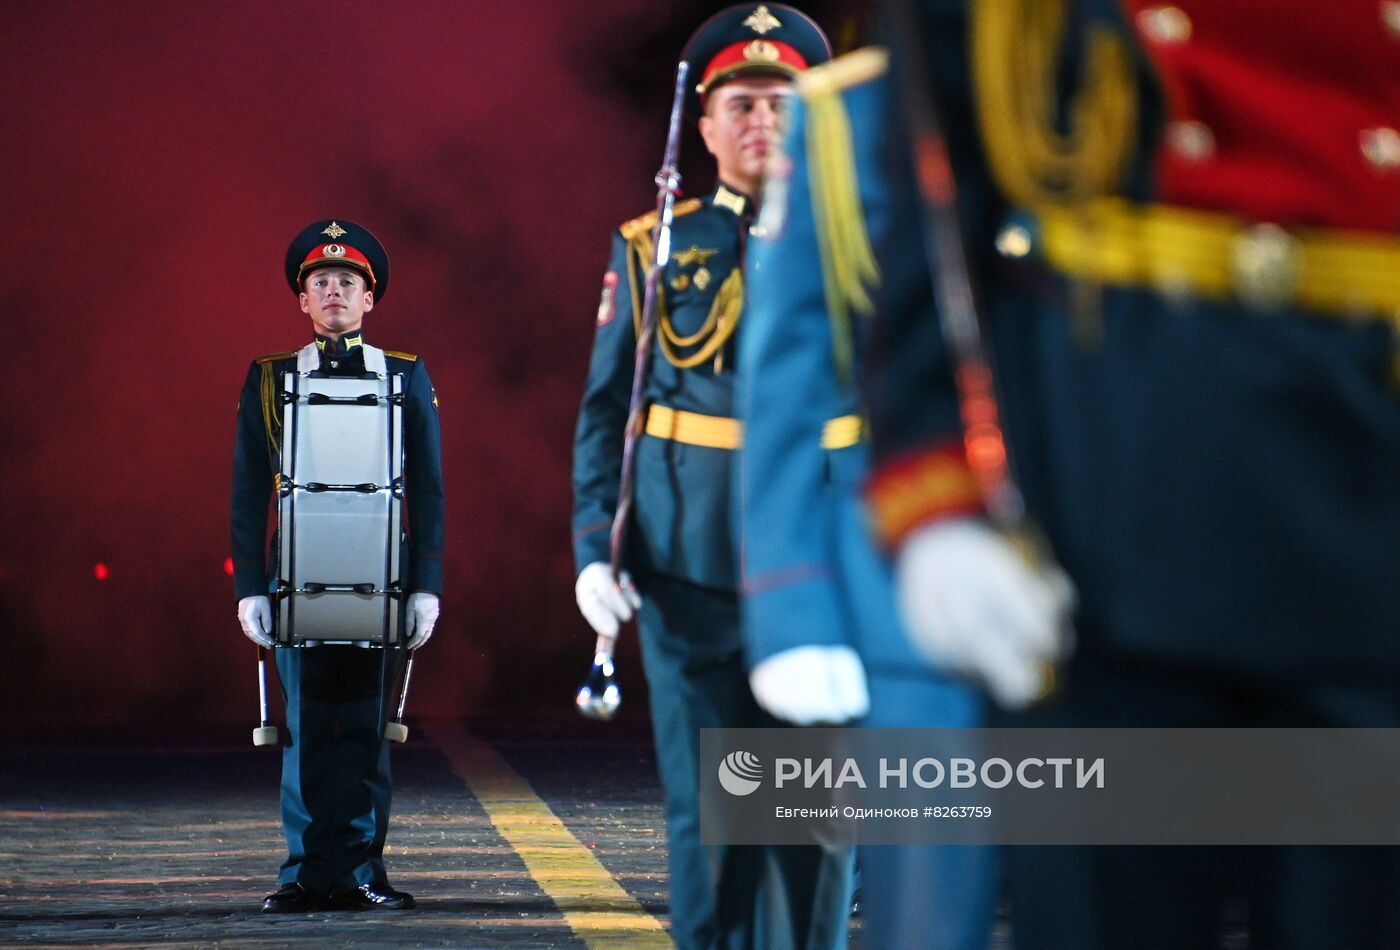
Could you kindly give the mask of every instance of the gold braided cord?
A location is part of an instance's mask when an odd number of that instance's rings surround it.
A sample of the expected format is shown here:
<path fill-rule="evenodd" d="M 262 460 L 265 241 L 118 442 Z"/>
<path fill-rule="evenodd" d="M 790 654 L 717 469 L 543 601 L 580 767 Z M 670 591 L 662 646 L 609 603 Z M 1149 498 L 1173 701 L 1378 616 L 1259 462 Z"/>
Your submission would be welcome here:
<path fill-rule="evenodd" d="M 1062 91 L 1056 80 L 1064 36 L 1065 0 L 978 0 L 972 7 L 970 39 L 978 119 L 992 171 L 1003 191 L 1015 202 L 1033 208 L 1052 203 L 1078 202 L 1112 192 L 1131 153 L 1137 118 L 1137 100 L 1131 63 L 1125 43 L 1109 28 L 1095 25 L 1087 33 L 1083 74 L 1069 101 L 1068 132 L 1061 132 L 1055 118 Z"/>
<path fill-rule="evenodd" d="M 630 293 L 633 307 L 634 334 L 639 338 L 641 332 L 642 288 L 653 260 L 654 236 L 659 217 L 656 211 L 650 211 L 622 224 L 619 229 L 635 257 L 629 256 L 627 261 Z M 673 209 L 673 218 L 680 218 L 701 208 L 704 204 L 699 198 L 693 198 L 676 203 Z"/>
<path fill-rule="evenodd" d="M 713 330 L 701 348 L 692 355 L 683 357 L 678 353 L 672 339 L 680 339 L 671 326 L 668 316 L 663 311 L 659 313 L 659 325 L 661 329 L 657 339 L 661 352 L 670 363 L 680 369 L 690 369 L 712 358 L 732 337 L 740 321 L 744 300 L 744 288 L 742 270 L 736 267 L 722 283 L 717 291 L 710 311 L 705 322 L 706 327 L 713 326 Z"/>
<path fill-rule="evenodd" d="M 708 337 L 712 339 L 718 325 L 723 318 L 730 327 L 717 345 L 702 350 L 707 356 L 712 354 L 731 336 L 742 306 L 742 283 L 739 284 L 737 303 L 726 296 L 725 287 L 731 283 L 727 280 L 718 290 L 706 319 L 698 331 L 688 336 L 682 336 L 675 329 L 667 312 L 664 283 L 658 282 L 656 290 L 657 332 L 658 345 L 666 359 L 681 368 L 689 368 L 703 361 L 703 357 L 678 357 L 678 351 L 697 345 Z M 649 268 L 653 255 L 653 241 L 648 231 L 633 236 L 630 240 L 633 255 L 629 260 L 629 267 Z M 632 283 L 635 334 L 640 338 L 641 302 L 635 279 Z"/>
<path fill-rule="evenodd" d="M 645 275 L 651 265 L 653 254 L 653 243 L 650 231 L 641 231 L 628 239 L 632 254 L 627 258 L 629 283 L 633 310 L 634 336 L 639 339 L 641 334 L 642 301 L 640 288 L 643 282 L 638 276 Z"/>
<path fill-rule="evenodd" d="M 267 362 L 262 364 L 261 389 L 261 402 L 265 433 L 268 443 L 269 459 L 276 468 L 280 450 L 280 439 L 282 424 L 281 416 L 278 410 L 278 392 L 273 363 Z"/>
<path fill-rule="evenodd" d="M 820 90 L 806 98 L 807 120 L 806 132 L 807 164 L 812 180 L 811 191 L 828 314 L 832 329 L 834 357 L 840 380 L 848 385 L 853 376 L 853 335 L 851 327 L 851 310 L 866 316 L 874 310 L 869 290 L 881 279 L 862 214 L 849 118 L 838 88 Z"/>
<path fill-rule="evenodd" d="M 667 311 L 664 285 L 659 281 L 656 292 L 657 322 L 656 344 L 668 362 L 681 369 L 689 369 L 699 365 L 717 354 L 734 334 L 742 314 L 744 289 L 741 269 L 735 268 L 719 287 L 705 321 L 695 333 L 683 336 L 676 330 Z M 642 303 L 636 277 L 638 272 L 644 274 L 651 263 L 655 251 L 651 231 L 640 230 L 628 238 L 631 251 L 628 262 L 630 272 L 635 333 L 640 338 Z M 700 349 L 691 355 L 683 357 L 679 352 L 698 345 Z"/>
<path fill-rule="evenodd" d="M 683 349 L 695 346 L 711 334 L 718 320 L 718 309 L 713 306 L 704 322 L 696 332 L 688 336 L 681 336 L 675 329 L 666 312 L 664 287 L 658 285 L 657 295 L 659 319 L 658 324 L 660 336 L 673 347 Z"/>

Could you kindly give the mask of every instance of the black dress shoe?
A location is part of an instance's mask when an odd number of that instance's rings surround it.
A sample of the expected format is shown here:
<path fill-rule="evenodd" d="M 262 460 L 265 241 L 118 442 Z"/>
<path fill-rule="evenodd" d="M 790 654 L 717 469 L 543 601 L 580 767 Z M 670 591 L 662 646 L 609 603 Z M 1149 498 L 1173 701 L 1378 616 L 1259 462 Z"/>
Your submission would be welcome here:
<path fill-rule="evenodd" d="M 412 909 L 417 905 L 412 895 L 394 888 L 382 880 L 369 884 L 361 885 L 353 891 L 344 892 L 336 897 L 336 906 L 348 909 L 379 909 L 402 910 Z"/>
<path fill-rule="evenodd" d="M 295 881 L 282 886 L 275 892 L 264 899 L 262 910 L 267 913 L 304 913 L 319 910 L 324 900 Z"/>

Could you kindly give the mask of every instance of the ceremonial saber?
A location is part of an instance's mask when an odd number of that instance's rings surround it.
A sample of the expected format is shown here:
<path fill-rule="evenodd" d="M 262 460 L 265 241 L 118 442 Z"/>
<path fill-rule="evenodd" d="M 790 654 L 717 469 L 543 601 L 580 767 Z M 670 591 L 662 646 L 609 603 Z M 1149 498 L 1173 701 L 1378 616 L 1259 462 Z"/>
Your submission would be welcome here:
<path fill-rule="evenodd" d="M 414 657 L 414 652 L 409 652 L 404 672 L 403 681 L 395 716 L 385 727 L 384 735 L 388 740 L 401 743 L 406 742 L 408 735 L 408 728 L 403 724 L 403 720 L 413 665 Z"/>
<path fill-rule="evenodd" d="M 269 723 L 266 680 L 266 661 L 265 648 L 257 645 L 260 726 L 253 730 L 253 745 L 258 746 L 275 745 L 278 741 L 278 727 Z"/>
<path fill-rule="evenodd" d="M 1034 568 L 1058 563 L 1042 530 L 1028 515 L 1023 494 L 1013 471 L 1002 424 L 992 356 L 986 344 L 986 317 L 973 284 L 958 208 L 956 181 L 929 64 L 920 43 L 922 25 L 913 0 L 893 0 L 896 55 L 901 58 L 903 112 L 909 130 L 920 202 L 925 251 L 943 335 L 953 355 L 954 377 L 968 463 L 992 523 Z M 1047 662 L 1042 669 L 1042 698 L 1056 688 L 1056 669 Z"/>
<path fill-rule="evenodd" d="M 610 532 L 610 565 L 614 582 L 619 588 L 626 532 L 629 524 L 634 492 L 636 447 L 644 426 L 646 383 L 650 366 L 650 354 L 656 327 L 657 287 L 669 258 L 674 204 L 682 181 L 677 166 L 682 115 L 690 64 L 683 59 L 678 65 L 663 162 L 656 176 L 658 222 L 654 237 L 654 254 L 646 277 L 639 334 L 635 351 L 633 379 L 624 439 L 617 505 Z M 620 689 L 616 681 L 613 657 L 616 637 L 598 635 L 593 662 L 587 678 L 576 694 L 575 704 L 581 714 L 589 719 L 608 720 L 614 716 L 621 703 Z"/>
<path fill-rule="evenodd" d="M 1024 498 L 1011 470 L 1002 427 L 991 359 L 984 341 L 984 320 L 974 291 L 957 206 L 957 190 L 945 133 L 931 88 L 932 75 L 919 44 L 921 25 L 912 0 L 893 2 L 897 51 L 903 59 L 902 96 L 906 121 L 912 141 L 914 166 L 922 208 L 922 220 L 928 269 L 933 281 L 943 335 L 953 354 L 954 374 L 968 462 L 993 524 L 1014 537 L 1022 537 L 1027 528 Z"/>

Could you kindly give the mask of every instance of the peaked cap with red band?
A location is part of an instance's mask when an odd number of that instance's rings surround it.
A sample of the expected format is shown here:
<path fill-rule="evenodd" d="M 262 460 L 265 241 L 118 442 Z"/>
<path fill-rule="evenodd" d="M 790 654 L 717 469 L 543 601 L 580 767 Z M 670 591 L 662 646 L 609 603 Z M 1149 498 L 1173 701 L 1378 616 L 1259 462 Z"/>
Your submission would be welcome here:
<path fill-rule="evenodd" d="M 328 267 L 344 267 L 360 271 L 365 277 L 368 288 L 374 292 L 376 301 L 381 301 L 387 291 L 389 272 L 387 253 L 380 242 L 366 229 L 346 218 L 318 221 L 306 227 L 290 244 L 285 261 L 285 271 L 288 283 L 296 294 L 302 292 L 305 276 L 313 270 Z"/>
<path fill-rule="evenodd" d="M 698 28 L 685 47 L 681 58 L 690 63 L 691 86 L 686 95 L 686 112 L 695 121 L 703 114 L 705 97 L 719 85 L 739 77 L 758 76 L 792 77 L 831 58 L 831 48 L 826 36 L 813 20 L 795 8 L 783 3 L 735 5 L 714 15 Z"/>

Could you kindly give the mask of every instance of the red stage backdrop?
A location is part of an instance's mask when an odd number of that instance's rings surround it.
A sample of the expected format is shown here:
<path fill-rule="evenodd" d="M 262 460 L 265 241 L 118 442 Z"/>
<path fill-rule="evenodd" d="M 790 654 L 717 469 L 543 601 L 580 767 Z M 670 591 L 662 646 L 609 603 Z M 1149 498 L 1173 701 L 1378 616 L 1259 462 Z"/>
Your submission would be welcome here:
<path fill-rule="evenodd" d="M 688 32 L 721 3 L 565 3 L 529 0 L 389 4 L 350 0 L 323 7 L 264 4 L 90 3 L 9 4 L 0 16 L 0 96 L 6 104 L 0 155 L 5 329 L 10 357 L 0 424 L 4 501 L 0 508 L 0 683 L 6 731 L 103 722 L 229 721 L 254 718 L 254 649 L 239 633 L 225 564 L 235 401 L 250 358 L 303 345 L 310 330 L 281 274 L 286 242 L 311 219 L 346 216 L 371 228 L 387 246 L 393 266 L 391 292 L 365 321 L 370 342 L 423 355 L 439 391 L 448 491 L 447 589 L 441 626 L 417 671 L 410 709 L 427 716 L 505 709 L 565 710 L 593 643 L 573 604 L 568 522 L 570 445 L 611 227 L 651 206 L 676 55 Z M 687 192 L 707 190 L 711 177 L 694 134 L 686 144 Z M 645 713 L 635 643 L 623 650 L 631 716 Z M 836 3 L 811 8 L 830 30 Z"/>

